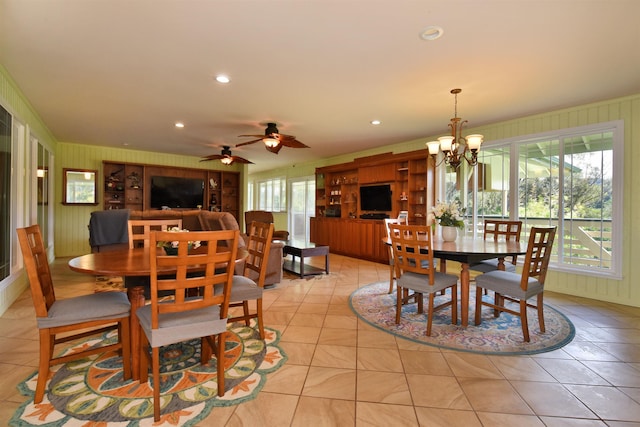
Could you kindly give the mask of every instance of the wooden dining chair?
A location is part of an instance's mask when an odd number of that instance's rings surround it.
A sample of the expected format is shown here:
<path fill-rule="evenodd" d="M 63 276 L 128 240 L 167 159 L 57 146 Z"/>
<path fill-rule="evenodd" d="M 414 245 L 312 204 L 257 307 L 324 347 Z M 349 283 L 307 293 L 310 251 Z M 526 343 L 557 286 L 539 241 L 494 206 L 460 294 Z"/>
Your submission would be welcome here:
<path fill-rule="evenodd" d="M 457 324 L 457 276 L 435 271 L 433 249 L 433 235 L 430 226 L 390 224 L 390 236 L 396 270 L 397 295 L 396 312 L 396 324 L 400 324 L 402 305 L 404 298 L 404 289 L 412 290 L 417 296 L 419 313 L 423 313 L 423 295 L 427 294 L 429 298 L 427 317 L 426 335 L 431 336 L 433 316 L 434 312 L 448 306 L 451 307 L 452 324 Z M 436 293 L 451 288 L 451 299 L 437 306 L 434 306 Z"/>
<path fill-rule="evenodd" d="M 502 241 L 520 241 L 522 226 L 522 221 L 494 220 L 484 220 L 484 240 Z M 498 270 L 498 259 L 492 259 L 469 265 L 470 270 L 483 273 Z M 511 259 L 511 263 L 505 264 L 505 270 L 513 272 L 516 270 L 517 258 L 515 254 Z"/>
<path fill-rule="evenodd" d="M 261 339 L 265 338 L 263 315 L 263 289 L 267 270 L 274 227 L 273 223 L 266 223 L 253 221 L 250 225 L 246 249 L 248 254 L 244 261 L 243 275 L 234 275 L 229 307 L 242 307 L 243 314 L 228 318 L 228 322 L 243 321 L 249 327 L 251 318 L 256 318 Z M 250 312 L 249 301 L 256 301 L 256 308 L 255 312 Z"/>
<path fill-rule="evenodd" d="M 95 293 L 57 300 L 48 261 L 46 248 L 44 246 L 39 225 L 33 225 L 28 227 L 16 229 L 29 281 L 32 298 L 35 310 L 40 343 L 38 373 L 34 402 L 38 404 L 42 401 L 51 366 L 87 357 L 94 354 L 119 351 L 122 357 L 124 379 L 131 379 L 130 330 L 130 304 L 124 292 L 107 292 Z M 113 344 L 80 350 L 54 357 L 56 345 L 85 337 L 103 333 L 114 329 L 118 330 L 118 340 Z"/>
<path fill-rule="evenodd" d="M 545 332 L 543 299 L 544 285 L 557 227 L 531 227 L 527 251 L 525 257 L 522 274 L 498 270 L 479 275 L 476 279 L 475 325 L 481 325 L 481 311 L 482 305 L 488 306 L 494 309 L 495 316 L 499 316 L 500 312 L 506 312 L 520 317 L 522 326 L 524 341 L 529 343 L 530 339 L 527 316 L 527 307 L 537 308 L 540 331 Z M 495 292 L 493 303 L 483 301 L 481 289 L 489 289 Z M 505 300 L 519 303 L 519 310 L 517 311 L 506 307 Z M 537 301 L 535 305 L 526 302 L 537 295 Z"/>
<path fill-rule="evenodd" d="M 176 227 L 182 230 L 182 219 L 143 219 L 141 220 L 128 220 L 128 228 L 129 248 L 132 249 L 138 247 L 149 247 L 150 243 L 150 235 L 151 231 L 166 231 L 171 228 Z"/>
<path fill-rule="evenodd" d="M 201 338 L 201 364 L 208 364 L 213 350 L 217 365 L 217 396 L 225 395 L 224 362 L 225 342 L 228 312 L 239 234 L 238 230 L 220 231 L 172 232 L 155 231 L 150 234 L 150 242 L 153 247 L 157 242 L 170 240 L 178 242 L 178 255 L 167 255 L 160 251 L 150 251 L 151 283 L 151 303 L 136 310 L 136 315 L 140 324 L 140 382 L 146 382 L 148 378 L 148 367 L 150 358 L 153 383 L 154 421 L 160 421 L 161 404 L 165 407 L 170 406 L 170 401 L 160 399 L 160 347 L 197 338 Z M 193 239 L 202 241 L 203 249 L 195 253 L 189 253 L 188 242 Z M 158 274 L 158 269 L 175 269 L 176 273 L 170 277 Z M 168 291 L 174 293 L 174 298 L 161 300 L 161 291 Z M 225 240 L 231 240 L 235 243 L 228 247 L 219 243 Z M 204 271 L 199 275 L 188 274 L 193 268 Z M 197 289 L 197 297 L 190 296 Z M 219 292 L 215 292 L 216 285 L 220 287 Z"/>
<path fill-rule="evenodd" d="M 389 289 L 388 293 L 390 294 L 393 292 L 394 284 L 395 278 L 396 280 L 395 271 L 394 258 L 392 248 L 389 244 L 388 246 L 389 262 Z M 407 224 L 402 218 L 386 218 L 384 220 L 386 236 L 385 236 L 388 240 L 390 237 L 390 224 Z"/>

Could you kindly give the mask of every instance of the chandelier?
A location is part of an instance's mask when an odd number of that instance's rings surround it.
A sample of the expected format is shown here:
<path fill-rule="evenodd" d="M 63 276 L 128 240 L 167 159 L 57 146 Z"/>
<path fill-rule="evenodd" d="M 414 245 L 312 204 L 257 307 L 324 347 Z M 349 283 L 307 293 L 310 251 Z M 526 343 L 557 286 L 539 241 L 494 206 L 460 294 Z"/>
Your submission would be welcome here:
<path fill-rule="evenodd" d="M 460 166 L 462 159 L 466 160 L 469 165 L 474 166 L 477 164 L 477 155 L 483 141 L 483 136 L 476 134 L 465 137 L 462 136 L 462 127 L 469 121 L 458 118 L 457 111 L 457 96 L 462 90 L 458 88 L 450 91 L 455 96 L 454 113 L 454 117 L 448 125 L 451 129 L 451 135 L 439 137 L 437 141 L 432 141 L 425 143 L 428 147 L 429 153 L 436 162 L 436 166 L 440 165 L 443 161 L 448 165 L 456 169 Z M 440 150 L 443 152 L 444 157 L 437 163 L 437 157 Z"/>

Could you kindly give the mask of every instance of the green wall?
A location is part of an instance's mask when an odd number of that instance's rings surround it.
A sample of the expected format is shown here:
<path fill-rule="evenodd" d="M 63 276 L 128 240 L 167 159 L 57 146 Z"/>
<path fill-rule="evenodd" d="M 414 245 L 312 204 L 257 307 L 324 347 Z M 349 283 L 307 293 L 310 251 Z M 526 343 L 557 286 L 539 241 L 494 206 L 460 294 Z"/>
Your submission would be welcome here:
<path fill-rule="evenodd" d="M 547 289 L 573 295 L 640 307 L 640 287 L 634 286 L 633 277 L 640 277 L 640 263 L 636 262 L 633 254 L 640 253 L 640 224 L 632 219 L 640 217 L 640 198 L 633 197 L 635 189 L 640 188 L 640 168 L 634 168 L 633 164 L 640 161 L 640 151 L 636 147 L 640 142 L 640 94 L 545 113 L 470 129 L 470 133 L 481 133 L 489 141 L 621 119 L 625 124 L 624 202 L 623 280 L 615 280 L 589 275 L 550 272 L 547 283 Z M 61 172 L 63 167 L 95 169 L 100 170 L 102 160 L 201 168 L 198 158 L 68 143 L 58 143 L 3 68 L 0 65 L 0 100 L 10 112 L 20 118 L 41 141 L 55 152 L 55 208 L 54 212 L 55 256 L 70 256 L 85 253 L 89 250 L 87 224 L 92 207 L 69 207 L 61 205 Z M 401 152 L 425 149 L 425 142 L 435 136 L 426 136 L 421 139 L 322 160 L 250 175 L 247 179 L 254 180 L 282 176 L 293 178 L 314 175 L 315 168 L 350 161 L 355 158 L 386 152 Z M 0 289 L 0 314 L 22 291 L 27 284 L 23 276 Z"/>
<path fill-rule="evenodd" d="M 56 140 L 29 102 L 23 95 L 4 67 L 0 64 L 0 101 L 4 107 L 28 129 L 29 133 L 36 137 L 45 146 L 51 151 L 55 151 L 56 145 Z M 25 274 L 14 274 L 5 279 L 0 286 L 0 314 L 2 314 L 19 296 L 28 286 L 27 280 Z M 28 217 L 29 213 L 25 211 L 24 217 L 15 219 L 18 224 L 28 225 L 30 218 Z M 17 242 L 17 237 L 14 232 L 12 235 L 12 243 Z"/>
<path fill-rule="evenodd" d="M 62 196 L 62 168 L 98 169 L 98 201 L 102 201 L 102 185 L 103 181 L 102 160 L 135 163 L 202 169 L 212 169 L 213 164 L 200 162 L 200 158 L 195 157 L 107 147 L 60 142 L 57 146 L 56 154 L 55 197 L 56 203 L 54 213 L 55 218 L 54 235 L 56 257 L 65 257 L 81 255 L 90 252 L 88 226 L 91 211 L 102 209 L 102 205 L 94 206 L 70 206 L 61 204 Z M 227 169 L 234 171 L 241 170 L 242 166 L 230 165 Z M 217 164 L 216 169 L 223 165 Z"/>
<path fill-rule="evenodd" d="M 483 134 L 487 143 L 503 139 L 617 120 L 624 120 L 624 168 L 623 211 L 624 219 L 623 254 L 623 280 L 616 280 L 585 274 L 575 274 L 553 271 L 548 274 L 546 285 L 547 289 L 567 294 L 640 307 L 640 286 L 635 286 L 633 278 L 640 277 L 640 264 L 633 255 L 640 253 L 640 225 L 637 220 L 640 216 L 640 197 L 633 197 L 635 189 L 640 188 L 640 168 L 634 168 L 633 164 L 640 161 L 640 94 L 584 105 L 469 129 L 467 133 L 478 133 Z M 358 157 L 362 157 L 391 151 L 395 153 L 424 149 L 427 142 L 438 136 L 432 135 L 421 139 L 327 159 L 249 175 L 248 180 L 259 180 L 279 176 L 290 178 L 312 175 L 317 167 L 348 162 Z"/>

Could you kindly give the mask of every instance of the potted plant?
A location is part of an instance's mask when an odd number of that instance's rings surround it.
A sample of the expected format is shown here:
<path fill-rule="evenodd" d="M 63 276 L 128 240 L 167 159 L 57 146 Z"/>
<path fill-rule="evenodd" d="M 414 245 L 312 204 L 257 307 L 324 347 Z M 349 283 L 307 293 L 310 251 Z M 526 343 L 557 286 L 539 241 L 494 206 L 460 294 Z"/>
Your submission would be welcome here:
<path fill-rule="evenodd" d="M 459 203 L 456 200 L 449 203 L 443 202 L 438 202 L 437 205 L 432 208 L 432 212 L 435 218 L 442 227 L 442 236 L 444 241 L 455 241 L 457 238 L 457 229 L 465 227 L 464 226 L 463 216 L 465 209 L 460 209 Z"/>
<path fill-rule="evenodd" d="M 160 241 L 156 243 L 158 247 L 162 247 L 167 255 L 177 255 L 178 251 L 178 241 Z M 194 249 L 200 247 L 200 241 L 188 241 L 188 250 Z M 182 229 L 175 227 L 171 227 L 166 231 L 173 232 L 187 232 L 190 230 Z"/>

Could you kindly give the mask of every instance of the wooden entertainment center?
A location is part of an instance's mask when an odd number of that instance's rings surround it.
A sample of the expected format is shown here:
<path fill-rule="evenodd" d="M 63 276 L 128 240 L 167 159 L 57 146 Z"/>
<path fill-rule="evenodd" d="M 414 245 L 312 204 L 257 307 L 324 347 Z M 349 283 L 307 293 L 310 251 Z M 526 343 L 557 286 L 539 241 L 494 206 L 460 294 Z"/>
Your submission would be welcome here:
<path fill-rule="evenodd" d="M 103 209 L 119 209 L 146 210 L 158 208 L 152 206 L 151 199 L 152 177 L 171 177 L 188 178 L 200 180 L 204 183 L 204 193 L 201 208 L 205 210 L 223 211 L 232 213 L 239 222 L 239 217 L 241 186 L 240 173 L 229 171 L 186 168 L 107 161 L 103 161 Z M 185 206 L 184 209 L 194 209 L 198 206 Z"/>
<path fill-rule="evenodd" d="M 411 152 L 395 154 L 389 153 L 355 159 L 351 162 L 324 167 L 316 169 L 316 202 L 315 217 L 311 217 L 310 232 L 310 240 L 316 244 L 329 246 L 332 253 L 340 254 L 384 263 L 388 263 L 388 251 L 381 241 L 385 234 L 383 217 L 396 218 L 401 211 L 407 211 L 409 224 L 426 224 L 429 208 L 435 204 L 435 181 L 433 164 L 426 149 Z M 374 185 L 387 186 L 391 189 L 391 209 L 383 211 L 367 211 L 362 209 L 361 187 Z"/>

